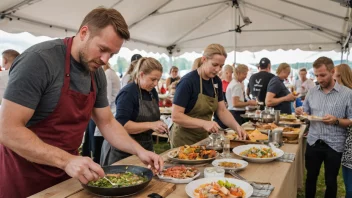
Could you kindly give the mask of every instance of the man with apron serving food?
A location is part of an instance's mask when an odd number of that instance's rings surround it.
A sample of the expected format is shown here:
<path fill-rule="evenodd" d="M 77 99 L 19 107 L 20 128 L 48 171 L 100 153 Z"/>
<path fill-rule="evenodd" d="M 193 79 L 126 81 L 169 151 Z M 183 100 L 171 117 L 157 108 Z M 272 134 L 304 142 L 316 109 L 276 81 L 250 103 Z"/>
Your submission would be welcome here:
<path fill-rule="evenodd" d="M 124 41 L 130 38 L 127 24 L 121 14 L 113 9 L 98 8 L 91 11 L 84 19 L 76 36 L 71 38 L 53 40 L 34 45 L 21 54 L 15 61 L 11 67 L 8 86 L 5 93 L 0 112 L 0 198 L 7 198 L 14 197 L 18 198 L 27 197 L 59 183 L 72 177 L 85 184 L 105 176 L 103 169 L 87 157 L 78 156 L 78 148 L 81 144 L 84 131 L 91 116 L 97 125 L 105 139 L 115 147 L 129 153 L 137 155 L 144 163 L 152 166 L 157 169 L 162 168 L 163 162 L 159 156 L 152 152 L 146 150 L 130 137 L 126 131 L 114 118 L 108 105 L 105 74 L 101 66 L 107 63 L 111 56 L 118 53 Z"/>
<path fill-rule="evenodd" d="M 236 121 L 232 115 L 227 109 L 223 99 L 221 79 L 217 75 L 224 64 L 227 54 L 223 46 L 216 44 L 211 44 L 205 49 L 199 65 L 198 69 L 192 71 L 183 77 L 177 86 L 173 102 L 172 117 L 174 124 L 172 128 L 171 143 L 173 147 L 178 147 L 184 145 L 192 145 L 208 137 L 208 132 L 217 133 L 220 127 L 217 123 L 211 120 L 214 113 L 216 112 L 220 120 L 227 126 L 237 131 L 240 139 L 246 138 L 246 133 Z"/>

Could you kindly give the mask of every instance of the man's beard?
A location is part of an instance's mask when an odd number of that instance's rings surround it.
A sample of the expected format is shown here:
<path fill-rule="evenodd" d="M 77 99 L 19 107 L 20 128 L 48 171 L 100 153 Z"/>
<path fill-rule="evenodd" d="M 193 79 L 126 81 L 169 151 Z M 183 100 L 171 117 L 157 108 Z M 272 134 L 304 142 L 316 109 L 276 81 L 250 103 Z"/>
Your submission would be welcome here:
<path fill-rule="evenodd" d="M 89 67 L 89 62 L 92 62 L 97 64 L 101 66 L 105 64 L 99 59 L 90 61 L 89 61 L 87 57 L 86 58 L 86 53 L 84 52 L 86 52 L 88 47 L 86 46 L 89 44 L 86 44 L 83 48 L 83 49 L 79 51 L 79 60 L 82 65 L 83 65 L 85 70 L 88 71 L 92 71 L 92 72 L 96 71 L 96 67 L 92 66 L 93 67 Z"/>

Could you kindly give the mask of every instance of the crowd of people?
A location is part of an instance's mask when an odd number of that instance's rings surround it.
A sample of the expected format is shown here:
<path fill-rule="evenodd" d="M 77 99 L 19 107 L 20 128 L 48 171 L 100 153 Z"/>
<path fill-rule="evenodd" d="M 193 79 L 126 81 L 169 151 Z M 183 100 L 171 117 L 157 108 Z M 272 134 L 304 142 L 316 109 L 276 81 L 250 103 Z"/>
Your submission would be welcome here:
<path fill-rule="evenodd" d="M 91 11 L 84 19 L 75 37 L 48 41 L 34 45 L 21 54 L 13 50 L 7 50 L 2 53 L 2 64 L 5 70 L 0 72 L 1 85 L 0 134 L 0 198 L 15 197 L 26 197 L 52 186 L 71 177 L 75 178 L 85 183 L 105 176 L 101 167 L 112 164 L 131 155 L 137 155 L 142 161 L 156 171 L 163 168 L 163 159 L 154 153 L 152 132 L 169 133 L 169 128 L 160 118 L 158 84 L 163 72 L 163 66 L 155 59 L 137 54 L 132 57 L 130 67 L 121 80 L 107 62 L 111 56 L 119 51 L 124 41 L 130 38 L 127 24 L 121 14 L 113 9 L 98 8 Z M 321 117 L 323 122 L 311 122 L 308 135 L 305 166 L 307 170 L 306 189 L 306 198 L 315 197 L 316 185 L 322 163 L 324 163 L 326 187 L 325 197 L 336 197 L 337 189 L 337 177 L 341 164 L 346 188 L 346 197 L 352 197 L 352 74 L 351 69 L 346 63 L 334 67 L 333 61 L 326 57 L 320 57 L 312 64 L 317 81 L 317 85 L 307 77 L 307 70 L 302 67 L 291 91 L 283 82 L 290 76 L 291 68 L 288 63 L 280 63 L 275 75 L 271 73 L 271 61 L 267 58 L 262 58 L 258 65 L 259 72 L 251 76 L 247 88 L 244 83 L 250 69 L 245 64 L 231 65 L 224 65 L 227 55 L 224 47 L 218 44 L 210 44 L 204 50 L 203 55 L 195 60 L 191 71 L 180 79 L 176 65 L 169 70 L 170 77 L 166 80 L 167 90 L 175 89 L 172 111 L 172 124 L 170 142 L 173 147 L 193 144 L 208 137 L 209 133 L 218 133 L 220 128 L 228 127 L 237 131 L 241 140 L 247 136 L 241 125 L 244 121 L 240 115 L 245 113 L 247 108 L 259 106 L 262 110 L 266 107 L 271 107 L 284 113 L 308 114 Z M 84 134 L 83 157 L 77 154 Z"/>

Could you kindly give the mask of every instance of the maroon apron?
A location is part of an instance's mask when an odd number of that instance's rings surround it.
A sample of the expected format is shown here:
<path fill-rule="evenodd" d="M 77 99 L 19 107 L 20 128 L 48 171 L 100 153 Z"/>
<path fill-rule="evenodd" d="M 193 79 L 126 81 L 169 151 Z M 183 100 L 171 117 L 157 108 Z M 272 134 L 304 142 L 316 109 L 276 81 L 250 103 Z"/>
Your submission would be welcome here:
<path fill-rule="evenodd" d="M 53 112 L 48 117 L 29 127 L 28 128 L 36 134 L 40 139 L 46 143 L 66 151 L 71 154 L 78 155 L 78 149 L 82 141 L 83 135 L 89 121 L 96 97 L 96 94 L 93 77 L 93 73 L 91 73 L 91 90 L 89 94 L 83 94 L 76 91 L 70 90 L 70 62 L 72 42 L 73 38 L 67 38 L 63 40 L 67 47 L 65 61 L 65 76 L 60 98 Z M 10 149 L 0 144 L 0 198 L 20 198 L 29 196 L 59 183 L 70 178 L 63 170 L 55 167 L 30 162 L 18 155 Z"/>

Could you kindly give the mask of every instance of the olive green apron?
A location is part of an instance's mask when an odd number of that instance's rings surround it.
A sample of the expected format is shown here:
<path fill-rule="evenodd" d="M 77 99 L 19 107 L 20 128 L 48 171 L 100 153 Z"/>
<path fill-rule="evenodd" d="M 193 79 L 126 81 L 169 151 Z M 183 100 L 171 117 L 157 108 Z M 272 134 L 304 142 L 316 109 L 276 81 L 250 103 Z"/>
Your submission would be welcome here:
<path fill-rule="evenodd" d="M 196 118 L 208 121 L 211 121 L 212 117 L 218 106 L 218 94 L 214 86 L 213 79 L 211 79 L 213 84 L 214 92 L 215 97 L 211 97 L 203 94 L 202 83 L 202 79 L 199 75 L 200 81 L 200 93 L 198 94 L 198 98 L 192 110 L 185 114 L 193 118 Z M 172 128 L 171 139 L 171 144 L 174 148 L 185 145 L 191 145 L 196 143 L 208 137 L 208 132 L 202 128 L 186 128 L 174 123 Z"/>

